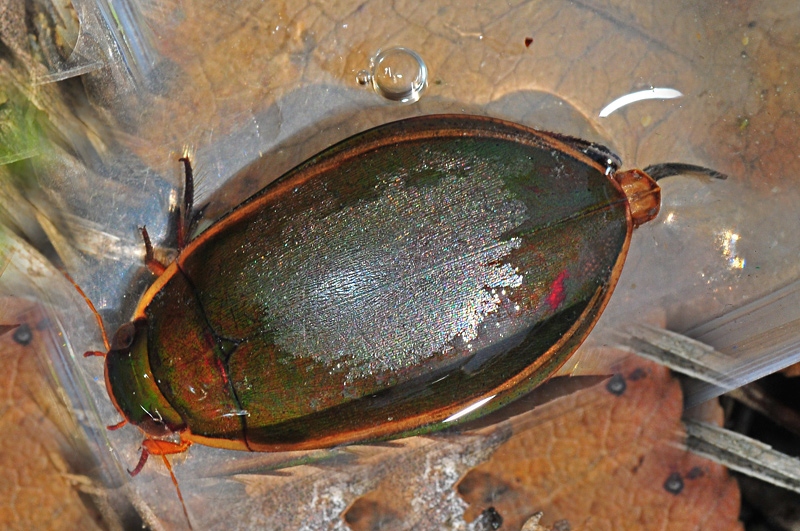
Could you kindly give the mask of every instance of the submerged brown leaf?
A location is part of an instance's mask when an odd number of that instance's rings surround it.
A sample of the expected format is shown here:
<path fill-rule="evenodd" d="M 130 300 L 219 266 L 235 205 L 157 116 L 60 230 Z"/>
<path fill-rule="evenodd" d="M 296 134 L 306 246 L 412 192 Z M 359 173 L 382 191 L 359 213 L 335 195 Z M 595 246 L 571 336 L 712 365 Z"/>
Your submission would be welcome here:
<path fill-rule="evenodd" d="M 540 510 L 545 514 L 540 522 L 548 526 L 569 525 L 569 529 L 604 530 L 689 530 L 694 529 L 727 531 L 738 529 L 739 493 L 736 483 L 723 467 L 687 452 L 680 443 L 684 434 L 681 423 L 682 403 L 680 387 L 665 368 L 643 360 L 632 360 L 617 367 L 615 376 L 606 383 L 552 403 L 512 421 L 514 433 L 486 462 L 472 469 L 458 484 L 458 493 L 471 504 L 465 516 L 469 521 L 491 506 L 503 517 L 503 529 L 520 529 L 525 520 Z"/>
<path fill-rule="evenodd" d="M 0 302 L 5 318 L 12 317 L 24 324 L 16 330 L 24 333 L 4 334 L 0 339 L 0 364 L 3 368 L 4 382 L 0 389 L 0 528 L 11 530 L 86 530 L 101 529 L 98 516 L 90 511 L 81 498 L 78 487 L 82 483 L 91 483 L 86 479 L 73 475 L 72 463 L 78 457 L 69 442 L 74 427 L 71 423 L 71 415 L 54 392 L 39 354 L 48 348 L 45 338 L 47 332 L 36 326 L 46 326 L 42 313 L 32 304 L 17 299 L 3 298 Z"/>

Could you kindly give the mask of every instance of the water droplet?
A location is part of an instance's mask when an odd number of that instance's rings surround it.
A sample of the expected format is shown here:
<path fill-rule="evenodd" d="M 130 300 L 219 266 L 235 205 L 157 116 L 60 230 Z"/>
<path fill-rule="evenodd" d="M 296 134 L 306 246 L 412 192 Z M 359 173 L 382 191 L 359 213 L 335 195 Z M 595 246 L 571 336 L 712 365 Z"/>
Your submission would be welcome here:
<path fill-rule="evenodd" d="M 12 336 L 15 342 L 23 346 L 26 346 L 32 342 L 33 336 L 30 326 L 24 323 L 18 327 Z"/>
<path fill-rule="evenodd" d="M 372 64 L 372 72 L 371 79 L 375 92 L 389 100 L 404 103 L 412 103 L 418 101 L 427 83 L 427 68 L 423 60 L 415 51 L 402 47 L 394 47 L 379 52 Z"/>
<path fill-rule="evenodd" d="M 364 86 L 370 83 L 371 79 L 371 75 L 369 71 L 365 70 L 360 70 L 356 75 L 356 80 L 358 84 Z"/>

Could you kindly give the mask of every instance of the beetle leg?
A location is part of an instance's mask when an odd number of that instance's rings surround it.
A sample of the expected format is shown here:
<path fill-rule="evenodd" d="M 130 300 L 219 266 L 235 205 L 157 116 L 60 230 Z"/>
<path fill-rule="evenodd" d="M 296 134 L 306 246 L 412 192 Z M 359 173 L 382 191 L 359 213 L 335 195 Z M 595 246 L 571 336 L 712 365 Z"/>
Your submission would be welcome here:
<path fill-rule="evenodd" d="M 165 455 L 182 453 L 188 450 L 192 443 L 191 441 L 182 441 L 178 443 L 154 439 L 145 439 L 142 443 L 142 452 L 139 463 L 133 470 L 128 471 L 132 477 L 137 475 L 142 469 L 149 455 Z"/>
<path fill-rule="evenodd" d="M 659 211 L 661 203 L 661 189 L 652 178 L 644 172 L 634 169 L 616 173 L 612 176 L 620 185 L 628 200 L 631 217 L 634 227 L 638 227 L 656 217 Z"/>
<path fill-rule="evenodd" d="M 122 421 L 113 425 L 110 425 L 105 428 L 109 430 L 109 431 L 113 431 L 118 429 L 122 427 L 128 423 L 127 419 L 123 419 Z"/>
<path fill-rule="evenodd" d="M 182 250 L 188 242 L 188 238 L 192 229 L 194 224 L 192 214 L 194 189 L 193 172 L 190 160 L 186 157 L 181 157 L 178 161 L 183 162 L 185 173 L 184 196 L 182 208 L 182 215 L 179 220 L 178 225 L 178 251 Z"/>
<path fill-rule="evenodd" d="M 664 163 L 647 166 L 643 171 L 651 177 L 655 181 L 668 177 L 683 174 L 691 174 L 707 176 L 714 179 L 723 180 L 727 179 L 727 175 L 704 167 L 691 164 L 679 163 L 671 162 L 673 163 Z"/>
<path fill-rule="evenodd" d="M 128 469 L 127 471 L 131 477 L 136 477 L 143 468 L 150 454 L 146 447 L 143 447 L 140 459 L 136 466 L 133 470 Z"/>
<path fill-rule="evenodd" d="M 148 450 L 150 454 L 157 455 L 165 455 L 182 453 L 188 450 L 192 443 L 191 441 L 181 441 L 177 443 L 155 439 L 145 439 L 142 444 L 143 448 Z"/>
<path fill-rule="evenodd" d="M 142 226 L 141 231 L 145 246 L 145 264 L 152 273 L 158 276 L 164 273 L 166 266 L 157 260 L 154 255 L 154 250 L 149 237 L 146 227 Z"/>
<path fill-rule="evenodd" d="M 153 439 L 145 439 L 142 443 L 142 452 L 138 463 L 134 470 L 128 470 L 131 477 L 135 477 L 143 468 L 150 454 L 161 456 L 169 472 L 181 504 L 190 529 L 192 529 L 191 521 L 178 483 L 171 466 L 165 455 L 172 454 L 182 453 L 188 450 L 192 443 L 191 441 L 181 441 L 178 443 Z"/>

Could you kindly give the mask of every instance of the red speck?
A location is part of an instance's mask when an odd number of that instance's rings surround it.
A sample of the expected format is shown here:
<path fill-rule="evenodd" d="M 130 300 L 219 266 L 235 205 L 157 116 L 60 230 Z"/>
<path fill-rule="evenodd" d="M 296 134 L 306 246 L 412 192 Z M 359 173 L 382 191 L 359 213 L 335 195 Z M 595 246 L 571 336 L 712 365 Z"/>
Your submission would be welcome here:
<path fill-rule="evenodd" d="M 530 45 L 532 44 L 533 40 L 533 38 L 528 37 L 526 38 L 525 39 L 525 44 L 526 48 L 531 46 Z"/>
<path fill-rule="evenodd" d="M 564 281 L 569 277 L 569 273 L 565 270 L 563 270 L 552 284 L 550 293 L 546 298 L 546 302 L 550 307 L 551 310 L 556 310 L 561 303 L 566 299 L 565 287 L 564 286 Z"/>
<path fill-rule="evenodd" d="M 228 376 L 223 364 L 221 360 L 220 359 L 215 357 L 214 359 L 218 369 L 222 375 L 223 376 L 223 380 L 226 385 L 228 384 Z"/>

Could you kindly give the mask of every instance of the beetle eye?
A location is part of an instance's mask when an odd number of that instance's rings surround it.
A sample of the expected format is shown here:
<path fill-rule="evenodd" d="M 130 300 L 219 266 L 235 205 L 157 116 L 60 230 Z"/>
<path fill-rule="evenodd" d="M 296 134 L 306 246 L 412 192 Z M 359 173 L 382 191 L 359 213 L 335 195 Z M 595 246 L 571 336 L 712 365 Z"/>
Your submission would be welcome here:
<path fill-rule="evenodd" d="M 129 348 L 133 341 L 135 336 L 135 327 L 133 323 L 127 323 L 120 327 L 115 334 L 112 346 L 112 350 L 123 350 Z"/>

